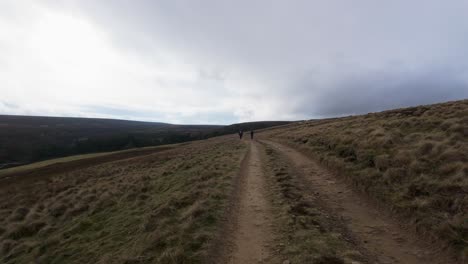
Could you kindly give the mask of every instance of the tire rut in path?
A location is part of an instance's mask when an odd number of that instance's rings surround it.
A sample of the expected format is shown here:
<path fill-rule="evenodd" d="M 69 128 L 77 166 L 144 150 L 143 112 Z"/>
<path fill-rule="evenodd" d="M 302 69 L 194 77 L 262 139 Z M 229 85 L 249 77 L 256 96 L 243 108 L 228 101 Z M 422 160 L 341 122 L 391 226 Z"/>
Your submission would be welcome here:
<path fill-rule="evenodd" d="M 230 244 L 232 247 L 227 258 L 229 263 L 271 263 L 276 262 L 269 248 L 274 244 L 274 237 L 271 226 L 272 217 L 270 205 L 266 195 L 267 191 L 258 148 L 257 143 L 251 140 L 248 161 L 243 171 L 240 195 L 238 203 L 238 209 L 234 227 L 230 236 L 232 240 Z"/>
<path fill-rule="evenodd" d="M 310 191 L 317 192 L 326 205 L 334 213 L 344 218 L 352 235 L 356 237 L 371 254 L 375 255 L 379 263 L 429 264 L 433 263 L 442 264 L 457 263 L 444 252 L 435 249 L 433 245 L 429 245 L 420 240 L 411 236 L 409 232 L 404 231 L 394 220 L 387 218 L 383 215 L 372 205 L 367 202 L 359 195 L 352 191 L 350 187 L 336 178 L 333 174 L 320 167 L 317 163 L 301 153 L 287 146 L 274 142 L 265 140 L 264 142 L 271 146 L 285 155 L 288 159 L 301 173 L 308 184 L 310 184 Z"/>

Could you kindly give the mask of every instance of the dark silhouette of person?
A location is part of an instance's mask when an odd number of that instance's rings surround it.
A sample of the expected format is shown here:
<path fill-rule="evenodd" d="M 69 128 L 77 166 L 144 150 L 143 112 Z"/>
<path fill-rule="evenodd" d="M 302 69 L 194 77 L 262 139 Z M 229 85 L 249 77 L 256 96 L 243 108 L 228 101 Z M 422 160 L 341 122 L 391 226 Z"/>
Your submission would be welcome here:
<path fill-rule="evenodd" d="M 242 139 L 243 135 L 243 131 L 241 130 L 239 130 L 238 134 L 240 139 Z"/>
<path fill-rule="evenodd" d="M 254 130 L 251 130 L 250 135 L 251 133 L 251 140 L 253 140 L 254 136 Z"/>

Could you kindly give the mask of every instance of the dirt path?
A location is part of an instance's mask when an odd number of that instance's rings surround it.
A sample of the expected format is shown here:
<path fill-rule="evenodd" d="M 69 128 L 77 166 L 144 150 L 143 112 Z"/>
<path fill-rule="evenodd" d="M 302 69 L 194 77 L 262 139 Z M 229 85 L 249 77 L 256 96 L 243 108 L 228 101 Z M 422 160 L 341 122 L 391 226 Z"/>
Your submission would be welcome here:
<path fill-rule="evenodd" d="M 274 237 L 271 228 L 271 223 L 272 219 L 269 202 L 266 196 L 266 187 L 265 178 L 261 167 L 260 154 L 258 148 L 257 143 L 251 141 L 248 161 L 243 169 L 244 175 L 242 175 L 243 181 L 241 184 L 240 196 L 237 215 L 236 224 L 232 232 L 232 248 L 229 253 L 228 259 L 229 263 L 240 263 L 244 264 L 253 263 L 275 263 L 274 258 L 269 248 L 273 245 Z"/>
<path fill-rule="evenodd" d="M 337 179 L 332 173 L 328 172 L 308 157 L 291 148 L 281 144 L 269 141 L 263 141 L 285 155 L 290 161 L 301 173 L 310 187 L 310 191 L 318 193 L 325 204 L 333 212 L 345 219 L 349 229 L 353 234 L 371 254 L 375 255 L 379 263 L 396 263 L 413 264 L 426 263 L 424 264 L 437 263 L 444 264 L 455 263 L 454 261 L 432 246 L 430 246 L 414 237 L 404 230 L 394 221 L 380 214 L 378 210 L 359 195 L 353 192 L 349 186 Z"/>

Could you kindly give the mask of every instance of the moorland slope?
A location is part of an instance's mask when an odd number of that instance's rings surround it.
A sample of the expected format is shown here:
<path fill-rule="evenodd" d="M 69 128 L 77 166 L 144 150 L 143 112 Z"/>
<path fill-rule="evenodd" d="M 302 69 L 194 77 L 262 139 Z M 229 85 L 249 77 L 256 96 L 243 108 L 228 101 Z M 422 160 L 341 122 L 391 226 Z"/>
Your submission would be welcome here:
<path fill-rule="evenodd" d="M 386 207 L 404 218 L 417 228 L 418 232 L 436 240 L 443 240 L 458 252 L 468 257 L 468 100 L 458 101 L 399 109 L 359 116 L 307 121 L 265 131 L 261 137 L 284 143 L 319 161 L 325 166 L 341 175 L 353 184 L 355 188 L 377 200 Z"/>

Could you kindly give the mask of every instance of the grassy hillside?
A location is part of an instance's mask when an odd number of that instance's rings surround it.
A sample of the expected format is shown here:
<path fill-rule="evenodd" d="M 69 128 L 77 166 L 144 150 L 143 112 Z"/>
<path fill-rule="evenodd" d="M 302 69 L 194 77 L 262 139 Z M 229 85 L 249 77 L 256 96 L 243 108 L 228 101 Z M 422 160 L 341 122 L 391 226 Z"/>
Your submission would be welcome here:
<path fill-rule="evenodd" d="M 215 242 L 223 215 L 246 149 L 245 145 L 234 138 L 217 138 L 186 145 L 146 156 L 112 162 L 58 174 L 50 174 L 21 181 L 0 181 L 0 263 L 30 263 L 36 261 L 44 263 L 198 263 L 204 260 Z"/>
<path fill-rule="evenodd" d="M 81 154 L 115 151 L 126 149 L 171 144 L 235 133 L 240 129 L 248 130 L 269 127 L 286 123 L 273 121 L 244 123 L 227 126 L 203 125 L 175 125 L 163 123 L 129 121 L 123 120 L 84 118 L 14 116 L 0 115 L 0 169 L 55 158 Z"/>
<path fill-rule="evenodd" d="M 364 115 L 322 120 L 307 121 L 264 132 L 261 137 L 279 140 L 293 146 L 315 157 L 328 167 L 347 177 L 358 189 L 381 201 L 393 210 L 409 218 L 421 233 L 449 242 L 454 249 L 468 257 L 468 100 L 414 107 Z"/>

